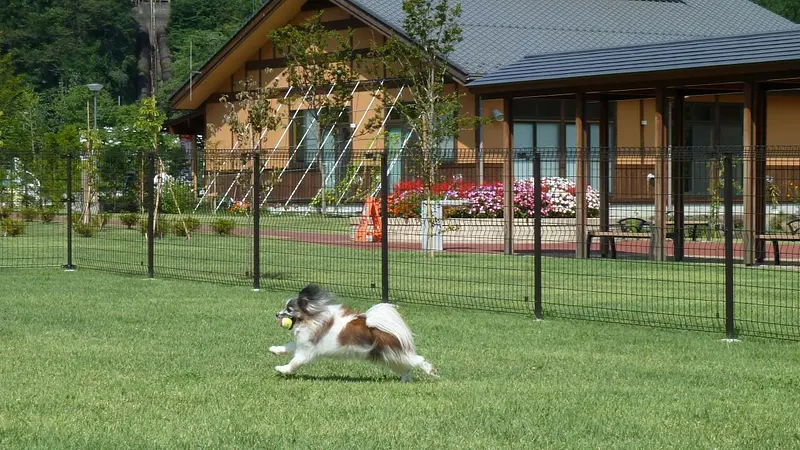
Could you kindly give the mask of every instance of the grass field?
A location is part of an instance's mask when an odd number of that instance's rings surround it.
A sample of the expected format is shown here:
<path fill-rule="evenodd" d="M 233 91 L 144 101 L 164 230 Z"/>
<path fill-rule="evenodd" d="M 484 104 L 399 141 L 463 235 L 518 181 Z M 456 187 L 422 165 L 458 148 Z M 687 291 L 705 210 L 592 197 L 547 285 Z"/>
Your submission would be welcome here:
<path fill-rule="evenodd" d="M 0 271 L 0 380 L 0 447 L 5 448 L 475 448 L 800 448 L 796 411 L 800 398 L 800 348 L 797 344 L 751 339 L 733 345 L 718 341 L 715 335 L 556 319 L 536 322 L 525 316 L 408 305 L 401 309 L 417 336 L 418 350 L 436 365 L 443 378 L 403 384 L 381 368 L 350 362 L 327 361 L 303 368 L 297 376 L 282 379 L 271 370 L 286 359 L 268 354 L 267 346 L 287 341 L 290 333 L 277 327 L 273 315 L 290 292 L 251 292 L 248 288 L 169 280 L 150 280 L 86 270 L 70 273 L 52 269 L 6 270 Z M 362 309 L 369 304 L 346 298 L 347 303 Z"/>
<path fill-rule="evenodd" d="M 662 326 L 723 333 L 725 328 L 725 274 L 723 265 L 712 263 L 659 263 L 621 258 L 617 260 L 560 258 L 543 257 L 542 273 L 543 309 L 546 317 L 567 317 Z M 445 253 L 429 259 L 417 251 L 392 251 L 389 260 L 389 284 L 392 298 L 405 303 L 420 303 L 529 314 L 534 310 L 533 258 L 529 255 L 507 256 L 495 253 Z M 261 243 L 261 285 L 264 290 L 298 289 L 308 282 L 315 281 L 334 287 L 345 295 L 379 299 L 381 282 L 380 245 L 369 244 L 358 247 L 324 244 L 325 232 L 339 234 L 348 227 L 349 219 L 296 216 L 270 216 L 265 218 L 264 231 L 289 230 L 322 234 L 308 242 L 299 242 L 283 236 L 263 236 Z M 776 268 L 768 265 L 752 269 L 739 265 L 735 269 L 736 328 L 743 335 L 800 339 L 800 275 L 796 267 Z M 245 236 L 218 236 L 209 232 L 195 232 L 191 239 L 170 235 L 155 241 L 155 277 L 221 282 L 243 286 L 252 284 L 252 239 Z M 147 256 L 144 238 L 137 229 L 110 226 L 90 238 L 75 236 L 74 241 L 74 261 L 78 267 L 103 269 L 145 277 Z M 24 257 L 22 266 L 37 262 L 31 255 L 56 265 L 64 261 L 63 224 L 34 223 L 29 224 L 25 235 L 17 238 L 0 238 L 0 253 L 0 264 L 15 265 L 17 256 Z"/>

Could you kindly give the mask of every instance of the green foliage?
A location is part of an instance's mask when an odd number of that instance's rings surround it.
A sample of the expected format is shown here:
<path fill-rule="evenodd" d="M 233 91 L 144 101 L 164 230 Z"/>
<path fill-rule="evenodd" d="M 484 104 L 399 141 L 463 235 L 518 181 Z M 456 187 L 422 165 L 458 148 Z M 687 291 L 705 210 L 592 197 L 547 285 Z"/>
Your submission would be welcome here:
<path fill-rule="evenodd" d="M 58 208 L 54 206 L 49 206 L 51 207 L 46 207 L 41 209 L 40 214 L 42 221 L 46 223 L 49 223 L 53 221 L 58 212 Z"/>
<path fill-rule="evenodd" d="M 125 213 L 120 216 L 121 222 L 129 229 L 131 229 L 139 223 L 139 215 L 135 213 Z"/>
<path fill-rule="evenodd" d="M 5 30 L 0 39 L 0 48 L 8 49 L 12 55 L 17 72 L 24 75 L 41 92 L 57 88 L 61 85 L 84 85 L 91 82 L 103 83 L 108 90 L 129 100 L 135 95 L 136 59 L 135 55 L 136 37 L 136 26 L 130 10 L 130 2 L 115 0 L 90 0 L 59 2 L 47 0 L 8 0 L 0 3 L 0 30 Z"/>
<path fill-rule="evenodd" d="M 480 120 L 474 117 L 460 114 L 463 90 L 447 93 L 445 87 L 449 74 L 448 61 L 456 46 L 462 39 L 462 29 L 458 23 L 461 12 L 460 2 L 448 0 L 404 0 L 402 4 L 404 14 L 403 27 L 406 37 L 393 36 L 382 46 L 376 48 L 372 55 L 378 63 L 376 74 L 384 72 L 386 78 L 404 80 L 407 85 L 412 86 L 413 98 L 411 102 L 394 102 L 395 91 L 385 86 L 379 92 L 379 97 L 384 104 L 393 106 L 408 126 L 414 130 L 418 139 L 409 143 L 408 152 L 412 169 L 422 181 L 427 196 L 436 181 L 437 170 L 445 154 L 446 142 L 457 136 L 460 130 L 474 127 Z M 370 124 L 370 128 L 377 128 L 382 121 L 382 117 L 375 117 Z M 409 38 L 414 44 L 406 43 Z"/>
<path fill-rule="evenodd" d="M 24 234 L 25 223 L 21 220 L 14 219 L 10 218 L 5 218 L 0 222 L 4 235 L 15 237 Z"/>
<path fill-rule="evenodd" d="M 173 77 L 164 87 L 165 92 L 172 93 L 188 79 L 190 70 L 190 46 L 193 57 L 192 70 L 196 70 L 230 39 L 241 25 L 263 4 L 263 0 L 172 0 L 169 30 L 169 44 L 173 60 L 171 68 Z"/>
<path fill-rule="evenodd" d="M 2 143 L 0 147 L 0 166 L 10 167 L 10 158 L 17 157 L 25 157 L 24 163 L 30 160 L 32 143 L 36 138 L 37 133 L 36 128 L 38 109 L 38 99 L 32 88 L 23 77 L 14 73 L 11 55 L 0 52 L 0 136 L 2 136 Z"/>
<path fill-rule="evenodd" d="M 20 215 L 23 220 L 27 222 L 31 222 L 37 219 L 39 215 L 39 210 L 34 207 L 29 206 L 24 208 L 20 211 Z"/>
<path fill-rule="evenodd" d="M 772 11 L 796 23 L 800 23 L 800 3 L 795 0 L 754 0 L 755 3 Z"/>
<path fill-rule="evenodd" d="M 196 197 L 190 186 L 180 183 L 174 182 L 166 185 L 163 191 L 163 197 L 161 203 L 161 211 L 167 214 L 174 214 L 191 212 L 196 203 Z"/>
<path fill-rule="evenodd" d="M 200 221 L 194 217 L 188 216 L 178 217 L 173 223 L 172 228 L 175 235 L 183 237 L 187 236 L 187 228 L 189 232 L 197 230 L 200 226 Z"/>
<path fill-rule="evenodd" d="M 220 235 L 229 235 L 231 234 L 235 224 L 233 219 L 219 218 L 212 221 L 212 230 L 216 233 Z"/>
<path fill-rule="evenodd" d="M 92 237 L 99 231 L 99 227 L 97 221 L 93 220 L 88 223 L 84 223 L 84 222 L 80 220 L 76 220 L 73 224 L 73 231 L 77 233 L 81 236 L 88 238 Z"/>

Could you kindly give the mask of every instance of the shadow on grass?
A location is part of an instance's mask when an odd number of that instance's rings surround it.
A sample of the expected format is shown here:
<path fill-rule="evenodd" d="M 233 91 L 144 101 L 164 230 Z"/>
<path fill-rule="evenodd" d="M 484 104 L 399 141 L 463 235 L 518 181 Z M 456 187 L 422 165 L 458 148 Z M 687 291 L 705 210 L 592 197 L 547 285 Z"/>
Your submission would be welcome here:
<path fill-rule="evenodd" d="M 325 375 L 319 376 L 309 375 L 296 374 L 292 375 L 282 375 L 278 378 L 284 378 L 288 380 L 292 379 L 305 381 L 328 382 L 355 383 L 368 383 L 387 382 L 400 383 L 400 379 L 399 376 L 393 376 L 388 374 L 376 377 L 362 376 L 336 375 Z"/>

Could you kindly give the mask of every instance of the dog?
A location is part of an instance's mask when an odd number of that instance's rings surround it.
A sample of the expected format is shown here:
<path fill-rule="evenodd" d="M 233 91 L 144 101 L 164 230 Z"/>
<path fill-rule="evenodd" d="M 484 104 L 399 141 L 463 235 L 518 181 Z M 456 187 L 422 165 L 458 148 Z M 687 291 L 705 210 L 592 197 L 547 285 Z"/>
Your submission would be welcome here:
<path fill-rule="evenodd" d="M 296 340 L 282 346 L 271 346 L 268 351 L 276 355 L 292 354 L 292 360 L 287 364 L 274 367 L 276 371 L 285 375 L 292 374 L 302 366 L 324 357 L 335 357 L 366 360 L 385 366 L 399 375 L 402 382 L 411 382 L 411 370 L 417 367 L 431 377 L 438 378 L 436 371 L 425 358 L 417 354 L 411 332 L 393 304 L 376 304 L 360 315 L 341 305 L 335 304 L 331 293 L 314 284 L 310 284 L 301 290 L 297 296 L 287 301 L 283 310 L 275 315 L 278 320 L 289 317 L 292 321 L 291 329 Z"/>

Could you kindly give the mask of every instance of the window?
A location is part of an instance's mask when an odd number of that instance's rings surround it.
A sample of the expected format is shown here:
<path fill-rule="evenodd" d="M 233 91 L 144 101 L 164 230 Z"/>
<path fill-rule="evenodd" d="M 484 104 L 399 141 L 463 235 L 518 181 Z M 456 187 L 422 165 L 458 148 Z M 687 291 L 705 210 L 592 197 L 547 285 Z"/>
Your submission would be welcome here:
<path fill-rule="evenodd" d="M 709 195 L 710 180 L 714 175 L 711 170 L 713 165 L 710 156 L 714 147 L 723 146 L 736 149 L 736 153 L 741 155 L 741 150 L 743 134 L 743 105 L 738 103 L 723 103 L 716 102 L 687 102 L 685 108 L 686 123 L 684 140 L 687 147 L 691 147 L 687 162 L 686 175 L 683 181 L 684 192 L 691 195 Z M 743 178 L 743 165 L 734 159 L 734 176 L 741 185 Z"/>
<path fill-rule="evenodd" d="M 517 178 L 528 178 L 533 176 L 532 154 L 536 150 L 541 156 L 542 177 L 564 177 L 574 179 L 576 175 L 575 121 L 575 100 L 529 99 L 515 99 L 512 108 L 514 112 L 514 136 L 515 158 L 514 168 Z M 587 103 L 586 114 L 589 139 L 587 143 L 590 154 L 589 177 L 591 186 L 598 188 L 600 179 L 600 163 L 597 148 L 599 144 L 599 122 L 600 110 L 599 103 Z M 616 128 L 614 124 L 616 109 L 616 102 L 610 102 L 608 113 L 611 122 L 609 126 L 610 168 L 609 176 L 613 177 L 615 159 L 613 155 Z M 614 183 L 609 183 L 610 190 Z"/>
<path fill-rule="evenodd" d="M 311 168 L 317 170 L 324 169 L 325 177 L 325 187 L 333 188 L 343 176 L 350 161 L 352 150 L 351 130 L 349 121 L 350 117 L 349 109 L 343 112 L 338 123 L 323 130 L 318 125 L 313 110 L 302 110 L 297 115 L 292 124 L 292 146 L 293 156 L 291 156 L 290 167 L 301 169 Z"/>

